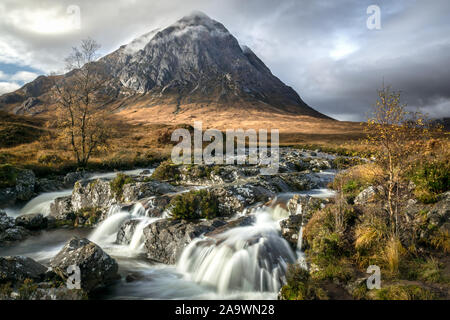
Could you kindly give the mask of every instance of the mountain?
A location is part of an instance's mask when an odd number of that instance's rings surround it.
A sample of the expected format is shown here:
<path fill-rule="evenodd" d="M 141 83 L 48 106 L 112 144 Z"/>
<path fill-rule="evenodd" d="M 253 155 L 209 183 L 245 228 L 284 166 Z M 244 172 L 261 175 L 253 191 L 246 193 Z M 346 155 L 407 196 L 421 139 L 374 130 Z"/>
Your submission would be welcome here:
<path fill-rule="evenodd" d="M 308 116 L 325 119 L 329 118 L 308 106 L 293 89 L 274 76 L 266 65 L 247 46 L 241 46 L 235 37 L 220 23 L 201 13 L 194 13 L 161 30 L 155 30 L 144 35 L 95 62 L 105 77 L 106 85 L 104 92 L 110 98 L 107 106 L 114 112 L 126 112 L 140 110 L 139 114 L 143 117 L 142 108 L 150 114 L 154 111 L 160 114 L 166 113 L 176 118 L 179 113 L 192 113 L 196 119 L 207 113 L 220 111 L 241 112 L 242 116 L 248 116 L 258 111 L 273 113 Z M 52 103 L 49 91 L 51 82 L 48 77 L 41 76 L 14 92 L 0 96 L 0 109 L 19 114 L 36 114 L 50 112 Z M 55 77 L 70 77 L 70 73 Z"/>

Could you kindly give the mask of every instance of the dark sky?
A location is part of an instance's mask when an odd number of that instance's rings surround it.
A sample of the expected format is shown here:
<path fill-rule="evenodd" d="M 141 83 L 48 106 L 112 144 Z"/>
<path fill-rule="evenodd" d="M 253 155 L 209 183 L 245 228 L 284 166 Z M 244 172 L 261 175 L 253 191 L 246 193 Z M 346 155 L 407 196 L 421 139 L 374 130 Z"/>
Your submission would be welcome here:
<path fill-rule="evenodd" d="M 350 1 L 346 0 L 335 1 L 309 0 L 302 1 L 248 0 L 244 1 L 232 0 L 166 0 L 162 1 L 134 0 L 77 0 L 58 1 L 42 0 L 2 0 L 0 4 L 0 93 L 8 92 L 31 80 L 37 75 L 62 70 L 64 58 L 80 40 L 89 36 L 102 43 L 102 53 L 106 54 L 129 42 L 136 37 L 155 28 L 168 26 L 178 19 L 196 10 L 202 11 L 225 25 L 241 44 L 249 46 L 283 82 L 293 87 L 309 105 L 324 113 L 341 120 L 363 120 L 376 98 L 376 90 L 384 83 L 403 92 L 403 100 L 412 108 L 419 107 L 433 117 L 450 116 L 450 0 L 419 1 L 409 0 Z M 381 29 L 371 30 L 367 28 L 367 9 L 371 4 L 380 7 Z"/>

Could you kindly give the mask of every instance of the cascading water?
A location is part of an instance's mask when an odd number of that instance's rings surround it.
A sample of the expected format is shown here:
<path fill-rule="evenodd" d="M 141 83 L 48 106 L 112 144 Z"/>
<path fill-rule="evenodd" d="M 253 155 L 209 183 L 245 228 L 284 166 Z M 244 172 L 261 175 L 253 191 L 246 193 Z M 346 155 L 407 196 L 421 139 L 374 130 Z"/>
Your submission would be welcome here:
<path fill-rule="evenodd" d="M 189 244 L 183 252 L 177 265 L 177 270 L 185 274 L 187 278 L 203 285 L 216 288 L 219 293 L 227 293 L 235 291 L 265 291 L 274 292 L 278 291 L 282 283 L 288 263 L 295 263 L 295 254 L 287 243 L 279 234 L 279 224 L 273 217 L 280 213 L 266 206 L 253 212 L 256 221 L 251 225 L 234 228 L 210 238 L 198 239 Z"/>
<path fill-rule="evenodd" d="M 133 206 L 131 211 L 122 210 L 120 206 L 115 205 L 111 207 L 105 220 L 98 225 L 98 226 L 90 236 L 89 239 L 95 243 L 108 250 L 113 254 L 121 256 L 132 256 L 141 253 L 144 245 L 143 230 L 147 225 L 159 219 L 148 217 L 145 208 L 139 203 L 137 203 Z M 132 234 L 127 234 L 131 239 L 129 245 L 117 245 L 116 243 L 117 235 L 121 226 L 129 220 L 134 220 L 138 221 L 134 228 L 125 228 L 124 232 Z"/>

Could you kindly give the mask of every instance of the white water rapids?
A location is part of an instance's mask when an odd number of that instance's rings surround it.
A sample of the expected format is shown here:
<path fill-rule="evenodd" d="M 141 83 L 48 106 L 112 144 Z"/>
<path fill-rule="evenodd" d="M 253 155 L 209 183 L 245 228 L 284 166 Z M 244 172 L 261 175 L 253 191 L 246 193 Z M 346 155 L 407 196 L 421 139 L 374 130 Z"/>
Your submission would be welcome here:
<path fill-rule="evenodd" d="M 111 207 L 105 220 L 88 234 L 83 230 L 55 230 L 43 231 L 40 235 L 32 237 L 10 248 L 0 248 L 0 256 L 11 255 L 25 255 L 46 264 L 62 247 L 69 238 L 74 235 L 86 237 L 100 246 L 118 262 L 122 280 L 110 287 L 100 292 L 97 298 L 106 299 L 275 299 L 278 291 L 284 280 L 284 275 L 288 264 L 302 259 L 302 254 L 298 249 L 296 253 L 280 235 L 279 220 L 287 217 L 288 213 L 279 207 L 263 207 L 239 214 L 235 218 L 245 214 L 253 216 L 254 220 L 252 224 L 232 228 L 222 233 L 209 237 L 199 237 L 186 246 L 176 266 L 150 263 L 144 258 L 145 248 L 143 229 L 160 218 L 149 217 L 144 207 L 138 203 L 128 210 L 123 210 L 118 206 Z M 68 190 L 59 192 L 45 193 L 33 199 L 21 209 L 14 212 L 22 213 L 45 212 L 54 198 L 70 194 Z M 125 232 L 130 240 L 128 244 L 116 244 L 117 235 L 122 225 L 129 220 L 137 220 L 134 228 L 125 228 Z M 329 189 L 320 189 L 308 192 L 314 197 L 329 196 Z M 129 274 L 135 275 L 136 279 L 132 281 L 125 280 Z M 110 173 L 102 177 L 114 177 Z"/>

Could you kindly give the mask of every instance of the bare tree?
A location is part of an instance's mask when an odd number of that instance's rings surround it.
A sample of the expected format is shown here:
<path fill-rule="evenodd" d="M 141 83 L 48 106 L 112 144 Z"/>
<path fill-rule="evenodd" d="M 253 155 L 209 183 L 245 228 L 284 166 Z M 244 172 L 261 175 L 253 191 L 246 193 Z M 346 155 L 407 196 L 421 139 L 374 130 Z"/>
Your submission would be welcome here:
<path fill-rule="evenodd" d="M 107 125 L 105 123 L 105 115 L 99 107 L 102 99 L 99 92 L 104 85 L 104 80 L 98 65 L 95 62 L 98 56 L 97 52 L 100 46 L 97 42 L 91 39 L 86 39 L 81 42 L 80 47 L 74 47 L 71 54 L 65 59 L 67 69 L 71 71 L 55 82 L 54 90 L 56 99 L 59 106 L 59 130 L 61 138 L 65 141 L 70 144 L 79 167 L 85 168 L 93 152 L 97 149 L 105 145 L 110 135 Z"/>

